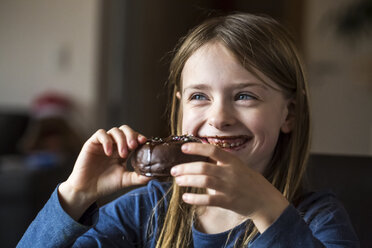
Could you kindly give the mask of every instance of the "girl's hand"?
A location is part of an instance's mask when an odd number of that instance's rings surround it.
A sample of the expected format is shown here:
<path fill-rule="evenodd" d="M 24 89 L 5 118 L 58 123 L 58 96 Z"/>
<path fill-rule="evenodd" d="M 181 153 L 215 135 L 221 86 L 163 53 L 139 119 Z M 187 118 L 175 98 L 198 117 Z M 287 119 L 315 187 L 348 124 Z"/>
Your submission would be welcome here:
<path fill-rule="evenodd" d="M 199 194 L 185 193 L 182 198 L 186 203 L 191 204 L 205 206 L 216 206 L 231 210 L 247 218 L 252 219 L 258 229 L 261 233 L 269 227 L 281 214 L 289 204 L 285 197 L 270 183 L 259 173 L 250 168 L 234 155 L 222 149 L 210 144 L 188 143 L 181 147 L 184 153 L 206 156 L 217 163 L 200 162 L 196 162 L 178 165 L 172 168 L 171 172 L 179 186 L 188 186 L 207 189 L 207 194 Z"/>
<path fill-rule="evenodd" d="M 88 139 L 84 145 L 78 157 L 71 174 L 67 180 L 60 185 L 59 190 L 59 194 L 62 206 L 66 212 L 70 214 L 76 221 L 80 217 L 85 210 L 95 201 L 102 196 L 108 195 L 116 191 L 128 186 L 146 183 L 151 179 L 126 170 L 125 162 L 130 152 L 135 149 L 138 145 L 146 142 L 146 138 L 142 135 L 132 130 L 129 126 L 124 125 L 119 128 L 112 128 L 107 132 L 102 129 L 99 130 Z"/>

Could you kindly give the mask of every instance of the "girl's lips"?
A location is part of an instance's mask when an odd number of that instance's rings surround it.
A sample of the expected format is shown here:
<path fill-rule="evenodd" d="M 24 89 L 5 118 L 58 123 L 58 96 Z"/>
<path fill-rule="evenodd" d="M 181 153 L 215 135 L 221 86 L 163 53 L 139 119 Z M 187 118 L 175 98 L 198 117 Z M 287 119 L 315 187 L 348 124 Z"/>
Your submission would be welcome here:
<path fill-rule="evenodd" d="M 239 136 L 208 136 L 200 137 L 203 143 L 207 143 L 229 150 L 239 150 L 243 148 L 244 148 L 245 144 L 252 138 L 246 135 L 241 135 Z"/>

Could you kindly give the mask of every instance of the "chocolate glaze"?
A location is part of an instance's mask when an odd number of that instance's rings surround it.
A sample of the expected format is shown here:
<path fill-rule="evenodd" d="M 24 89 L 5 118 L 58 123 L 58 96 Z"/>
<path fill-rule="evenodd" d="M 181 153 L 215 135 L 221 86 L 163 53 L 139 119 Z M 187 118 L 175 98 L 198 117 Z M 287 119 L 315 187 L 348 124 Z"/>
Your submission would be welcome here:
<path fill-rule="evenodd" d="M 200 139 L 193 136 L 188 136 L 185 135 L 181 136 L 170 136 L 165 138 L 161 138 L 157 137 L 150 139 L 144 144 L 136 149 L 131 157 L 130 161 L 131 165 L 137 173 L 150 177 L 169 177 L 171 167 L 178 164 L 197 161 L 208 161 L 208 158 L 203 156 L 186 154 L 181 151 L 181 147 L 184 143 L 193 142 L 198 142 L 202 143 Z"/>

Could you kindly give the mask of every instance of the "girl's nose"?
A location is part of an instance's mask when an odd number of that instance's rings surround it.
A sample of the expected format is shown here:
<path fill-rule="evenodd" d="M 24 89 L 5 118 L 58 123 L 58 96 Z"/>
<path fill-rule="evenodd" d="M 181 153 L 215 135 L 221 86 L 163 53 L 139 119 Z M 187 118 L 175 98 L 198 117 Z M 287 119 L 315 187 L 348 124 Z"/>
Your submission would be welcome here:
<path fill-rule="evenodd" d="M 224 104 L 218 104 L 216 103 L 209 111 L 208 122 L 207 120 L 208 125 L 215 127 L 217 129 L 223 129 L 231 126 L 235 124 L 236 122 L 236 118 L 234 115 L 234 111 L 230 108 Z"/>

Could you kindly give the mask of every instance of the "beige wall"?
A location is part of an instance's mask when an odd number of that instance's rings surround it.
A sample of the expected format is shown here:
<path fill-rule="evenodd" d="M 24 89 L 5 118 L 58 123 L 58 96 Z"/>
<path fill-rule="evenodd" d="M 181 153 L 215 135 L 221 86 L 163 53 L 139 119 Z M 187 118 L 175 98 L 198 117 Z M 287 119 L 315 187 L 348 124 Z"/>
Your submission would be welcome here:
<path fill-rule="evenodd" d="M 332 16 L 344 6 L 357 0 L 344 0 L 340 1 L 328 0 L 307 0 L 307 14 L 305 24 L 305 40 L 306 59 L 309 71 L 310 87 L 312 98 L 313 118 L 314 122 L 312 151 L 321 153 L 346 154 L 372 155 L 372 36 L 363 40 L 359 38 L 358 43 L 354 46 L 346 40 L 335 34 L 332 22 Z"/>
<path fill-rule="evenodd" d="M 0 108 L 27 108 L 33 98 L 41 92 L 52 89 L 60 91 L 71 96 L 78 105 L 81 124 L 86 125 L 92 118 L 92 109 L 95 99 L 97 59 L 98 21 L 99 14 L 98 9 L 98 0 L 65 0 L 61 1 L 55 0 L 0 0 Z"/>

